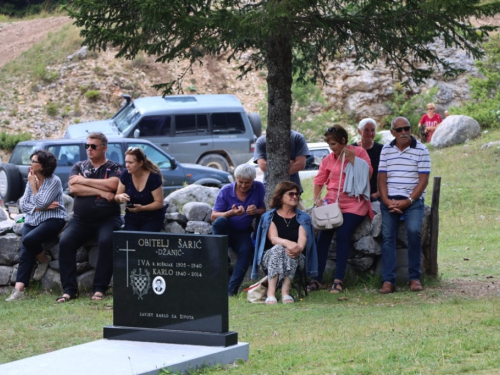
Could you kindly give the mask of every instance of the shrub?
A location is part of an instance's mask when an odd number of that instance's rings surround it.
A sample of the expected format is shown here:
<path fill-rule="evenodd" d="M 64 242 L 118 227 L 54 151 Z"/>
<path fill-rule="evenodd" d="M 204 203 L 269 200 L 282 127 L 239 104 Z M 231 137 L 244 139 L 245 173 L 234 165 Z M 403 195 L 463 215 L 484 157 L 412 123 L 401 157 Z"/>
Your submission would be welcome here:
<path fill-rule="evenodd" d="M 58 109 L 56 103 L 52 102 L 50 102 L 45 105 L 45 107 L 46 111 L 49 116 L 54 117 L 58 114 Z"/>
<path fill-rule="evenodd" d="M 11 134 L 5 132 L 1 132 L 0 135 L 0 148 L 9 152 L 11 152 L 17 144 L 18 143 L 22 141 L 29 140 L 31 139 L 31 134 L 27 133 Z"/>
<path fill-rule="evenodd" d="M 98 100 L 100 97 L 100 92 L 97 90 L 89 90 L 84 93 L 86 94 L 84 94 L 88 101 L 94 102 Z"/>

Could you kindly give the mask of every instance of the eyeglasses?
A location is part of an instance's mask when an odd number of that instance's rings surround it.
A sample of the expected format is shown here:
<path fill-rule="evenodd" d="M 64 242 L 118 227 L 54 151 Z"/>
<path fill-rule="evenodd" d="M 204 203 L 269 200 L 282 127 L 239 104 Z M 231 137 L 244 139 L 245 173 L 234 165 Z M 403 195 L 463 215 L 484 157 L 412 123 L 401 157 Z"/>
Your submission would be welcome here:
<path fill-rule="evenodd" d="M 403 126 L 405 127 L 393 128 L 394 132 L 395 131 L 399 133 L 400 133 L 404 130 L 406 131 L 404 132 L 409 132 L 411 128 L 410 126 Z"/>
<path fill-rule="evenodd" d="M 294 197 L 300 198 L 301 194 L 302 193 L 292 192 L 287 192 L 289 193 L 285 193 L 291 198 L 295 198 Z"/>
<path fill-rule="evenodd" d="M 328 129 L 327 127 L 327 132 L 335 132 L 338 130 L 334 127 L 329 127 Z"/>
<path fill-rule="evenodd" d="M 101 145 L 91 144 L 85 144 L 85 149 L 87 149 L 91 148 L 92 150 L 96 150 L 98 146 L 99 146 Z"/>
<path fill-rule="evenodd" d="M 30 160 L 29 164 L 30 163 L 31 164 L 35 164 L 36 163 L 40 164 L 40 162 L 35 160 Z"/>

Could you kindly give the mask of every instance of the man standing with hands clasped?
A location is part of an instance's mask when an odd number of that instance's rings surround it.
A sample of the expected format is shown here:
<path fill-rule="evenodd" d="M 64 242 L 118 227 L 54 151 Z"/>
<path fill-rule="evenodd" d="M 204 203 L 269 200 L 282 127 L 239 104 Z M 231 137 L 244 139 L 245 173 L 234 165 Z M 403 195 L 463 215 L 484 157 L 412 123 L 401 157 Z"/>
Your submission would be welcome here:
<path fill-rule="evenodd" d="M 378 184 L 381 201 L 382 225 L 382 269 L 383 285 L 379 293 L 386 294 L 395 292 L 396 270 L 396 245 L 398 226 L 401 215 L 405 219 L 408 243 L 408 266 L 410 287 L 411 291 L 422 291 L 422 286 L 420 281 L 421 271 L 421 227 L 424 210 L 424 202 L 425 190 L 428 184 L 431 166 L 429 153 L 427 147 L 410 135 L 411 127 L 409 121 L 403 117 L 396 117 L 391 124 L 391 132 L 395 139 L 383 147 L 380 157 Z"/>

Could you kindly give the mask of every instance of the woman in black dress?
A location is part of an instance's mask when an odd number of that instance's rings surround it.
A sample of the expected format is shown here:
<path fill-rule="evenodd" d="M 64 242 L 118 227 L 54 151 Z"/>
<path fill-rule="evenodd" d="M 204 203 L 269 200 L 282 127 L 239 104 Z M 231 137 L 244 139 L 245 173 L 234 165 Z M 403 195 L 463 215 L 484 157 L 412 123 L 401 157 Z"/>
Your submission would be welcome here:
<path fill-rule="evenodd" d="M 131 231 L 141 231 L 158 232 L 163 228 L 165 212 L 164 208 L 162 183 L 163 182 L 161 173 L 159 169 L 151 160 L 147 158 L 142 149 L 138 147 L 131 147 L 125 153 L 125 164 L 126 168 L 120 176 L 120 182 L 114 199 L 119 203 L 126 203 L 125 225 L 124 230 Z"/>

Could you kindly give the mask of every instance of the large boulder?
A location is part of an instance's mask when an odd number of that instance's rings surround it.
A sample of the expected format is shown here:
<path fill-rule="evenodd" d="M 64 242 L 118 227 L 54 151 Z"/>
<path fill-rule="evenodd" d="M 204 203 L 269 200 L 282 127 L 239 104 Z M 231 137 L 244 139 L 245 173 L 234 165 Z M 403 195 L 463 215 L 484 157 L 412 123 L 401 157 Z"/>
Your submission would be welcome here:
<path fill-rule="evenodd" d="M 193 202 L 202 202 L 207 203 L 212 207 L 220 189 L 219 188 L 202 186 L 200 185 L 193 184 L 186 187 L 173 192 L 174 193 L 169 194 L 165 200 L 166 202 L 171 203 L 178 207 L 183 207 L 186 203 Z"/>
<path fill-rule="evenodd" d="M 183 212 L 186 217 L 188 221 L 204 221 L 210 224 L 211 218 L 212 210 L 210 205 L 206 203 L 200 202 L 188 202 L 183 207 Z"/>
<path fill-rule="evenodd" d="M 0 264 L 10 266 L 20 262 L 20 255 L 21 237 L 20 237 L 13 233 L 8 233 L 5 235 L 0 237 Z"/>
<path fill-rule="evenodd" d="M 446 118 L 443 121 L 438 127 L 434 133 L 431 140 L 431 145 L 438 148 L 447 147 L 464 143 L 467 139 L 473 139 L 479 136 L 481 132 L 478 122 L 472 118 L 464 115 L 451 115 Z"/>

